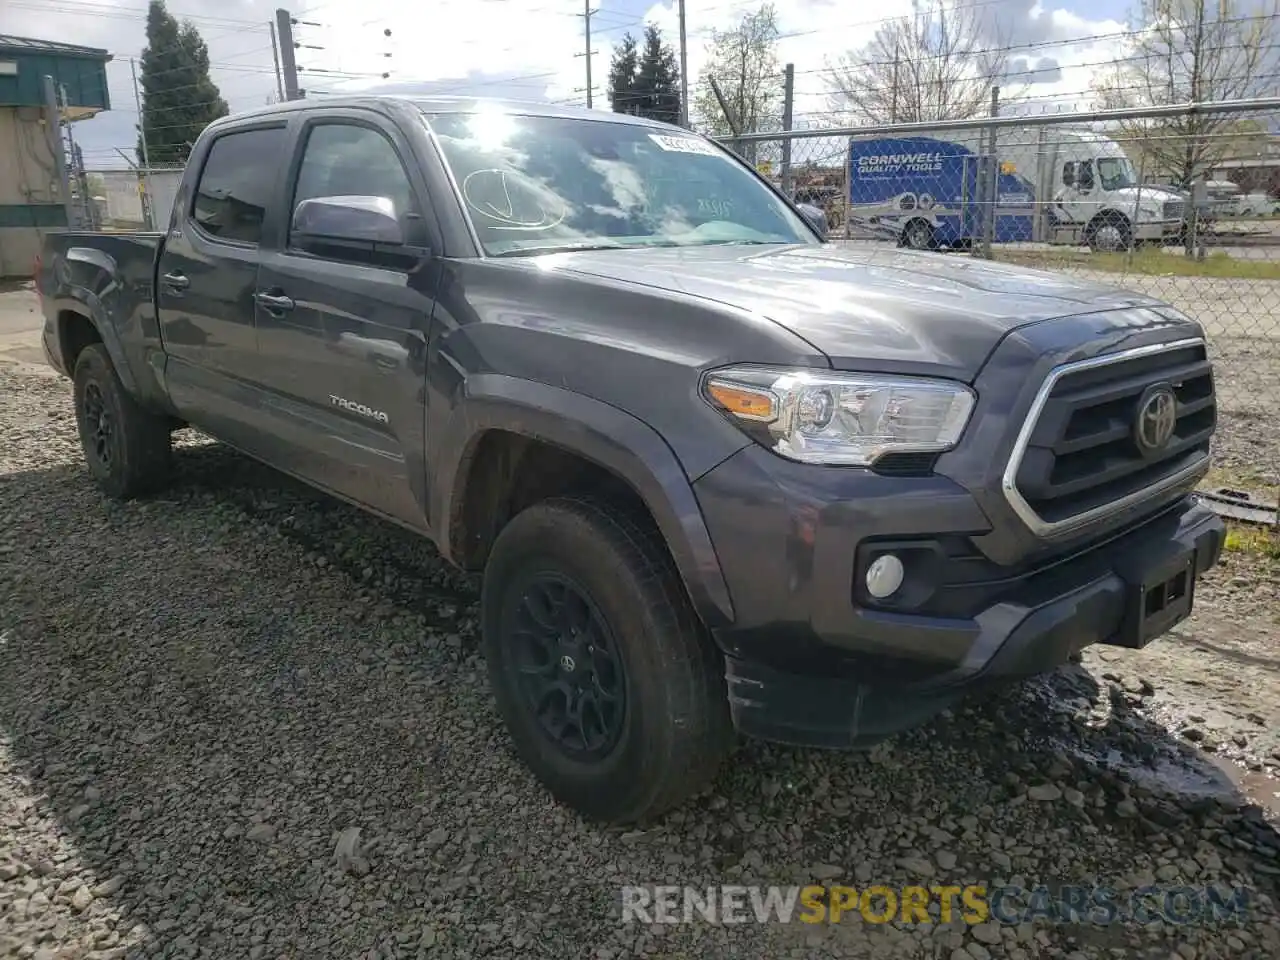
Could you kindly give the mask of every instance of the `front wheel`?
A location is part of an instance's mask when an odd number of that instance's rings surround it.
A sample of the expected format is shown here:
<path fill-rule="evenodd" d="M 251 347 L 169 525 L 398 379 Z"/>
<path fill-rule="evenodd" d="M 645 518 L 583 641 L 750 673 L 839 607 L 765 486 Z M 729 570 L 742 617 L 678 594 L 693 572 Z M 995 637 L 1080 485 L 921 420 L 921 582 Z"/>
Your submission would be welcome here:
<path fill-rule="evenodd" d="M 1102 217 L 1089 228 L 1088 242 L 1092 252 L 1123 252 L 1131 249 L 1133 243 L 1132 230 L 1128 221 L 1119 214 Z"/>
<path fill-rule="evenodd" d="M 593 818 L 613 823 L 649 819 L 705 788 L 713 780 L 732 740 L 722 661 L 704 627 L 697 618 L 657 531 L 621 511 L 591 500 L 559 498 L 532 505 L 510 521 L 497 538 L 487 564 L 482 587 L 483 646 L 496 703 L 520 757 L 557 798 Z"/>

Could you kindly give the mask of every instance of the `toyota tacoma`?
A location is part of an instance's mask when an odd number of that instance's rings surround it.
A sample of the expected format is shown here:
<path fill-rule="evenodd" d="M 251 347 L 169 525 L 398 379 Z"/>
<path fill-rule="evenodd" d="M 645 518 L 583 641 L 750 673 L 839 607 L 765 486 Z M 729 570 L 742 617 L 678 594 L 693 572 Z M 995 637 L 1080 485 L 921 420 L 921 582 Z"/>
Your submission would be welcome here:
<path fill-rule="evenodd" d="M 1224 526 L 1192 493 L 1207 469 L 1216 416 L 1214 380 L 1201 325 L 1166 304 L 1137 293 L 961 257 L 824 243 L 803 213 L 738 156 L 682 128 L 602 112 L 492 101 L 369 97 L 286 103 L 215 121 L 198 137 L 164 233 L 50 235 L 37 264 L 48 362 L 71 379 L 87 470 L 108 495 L 128 498 L 161 488 L 169 472 L 172 431 L 186 424 L 324 491 L 432 539 L 447 562 L 482 573 L 481 636 L 493 692 L 516 751 L 553 794 L 591 817 L 620 822 L 649 818 L 708 785 L 738 733 L 792 744 L 857 749 L 914 726 L 985 685 L 1054 669 L 1090 643 L 1141 647 L 1190 614 L 1197 579 L 1219 556 Z"/>

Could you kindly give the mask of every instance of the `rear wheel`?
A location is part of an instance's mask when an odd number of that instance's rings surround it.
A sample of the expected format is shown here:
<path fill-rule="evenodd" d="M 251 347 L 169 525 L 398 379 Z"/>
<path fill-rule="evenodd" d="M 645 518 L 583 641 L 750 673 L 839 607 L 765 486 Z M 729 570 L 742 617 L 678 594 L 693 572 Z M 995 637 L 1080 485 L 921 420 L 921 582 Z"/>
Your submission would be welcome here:
<path fill-rule="evenodd" d="M 487 563 L 482 590 L 483 643 L 491 685 L 501 714 L 521 758 L 557 798 L 595 819 L 625 823 L 654 817 L 709 785 L 733 741 L 721 658 L 692 609 L 667 552 L 653 526 L 597 501 L 559 498 L 533 505 L 514 518 L 499 534 Z"/>
<path fill-rule="evenodd" d="M 909 222 L 904 230 L 902 244 L 907 248 L 917 250 L 933 250 L 936 245 L 936 240 L 934 228 L 927 220 L 916 219 Z"/>
<path fill-rule="evenodd" d="M 126 499 L 160 488 L 169 477 L 171 443 L 169 418 L 146 411 L 124 389 L 102 344 L 91 344 L 81 351 L 75 363 L 73 381 L 77 421 L 82 448 L 91 476 L 105 492 L 116 498 Z"/>

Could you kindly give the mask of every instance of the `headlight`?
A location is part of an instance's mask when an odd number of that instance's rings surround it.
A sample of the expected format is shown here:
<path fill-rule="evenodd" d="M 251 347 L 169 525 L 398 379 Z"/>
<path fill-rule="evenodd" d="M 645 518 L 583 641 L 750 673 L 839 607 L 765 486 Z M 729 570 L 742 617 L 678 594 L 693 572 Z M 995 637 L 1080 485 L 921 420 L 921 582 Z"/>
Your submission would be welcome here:
<path fill-rule="evenodd" d="M 710 403 L 726 412 L 743 429 L 779 455 L 802 462 L 823 464 L 869 466 L 887 453 L 942 452 L 955 446 L 963 432 L 974 405 L 974 395 L 966 386 L 951 381 L 898 376 L 744 367 L 716 370 L 704 380 L 704 392 Z"/>
<path fill-rule="evenodd" d="M 1163 210 L 1158 207 L 1141 207 L 1139 210 L 1139 218 L 1156 219 L 1163 219 Z"/>

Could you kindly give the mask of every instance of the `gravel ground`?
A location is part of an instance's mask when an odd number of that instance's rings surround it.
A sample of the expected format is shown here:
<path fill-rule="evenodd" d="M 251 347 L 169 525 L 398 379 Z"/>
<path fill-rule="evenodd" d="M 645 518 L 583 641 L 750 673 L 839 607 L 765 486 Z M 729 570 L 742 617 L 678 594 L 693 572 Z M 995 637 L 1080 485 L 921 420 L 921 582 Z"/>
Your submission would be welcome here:
<path fill-rule="evenodd" d="M 1280 853 L 1274 794 L 1280 787 L 1280 662 L 1274 642 L 1280 570 L 1237 554 L 1202 584 L 1198 617 L 1141 653 L 1102 648 L 1054 676 L 983 698 L 864 755 L 742 745 L 715 789 L 645 830 L 602 829 L 553 804 L 514 757 L 490 701 L 476 644 L 475 581 L 444 569 L 425 542 L 304 489 L 216 445 L 184 438 L 177 485 L 160 499 L 123 505 L 105 501 L 90 484 L 80 459 L 65 380 L 0 371 L 0 957 L 433 958 L 927 957 L 931 958 L 1278 957 Z M 1168 926 L 877 924 L 622 925 L 618 919 L 619 886 L 640 883 L 796 883 L 817 879 L 854 884 L 930 882 L 1246 885 L 1254 894 L 1247 924 Z"/>

